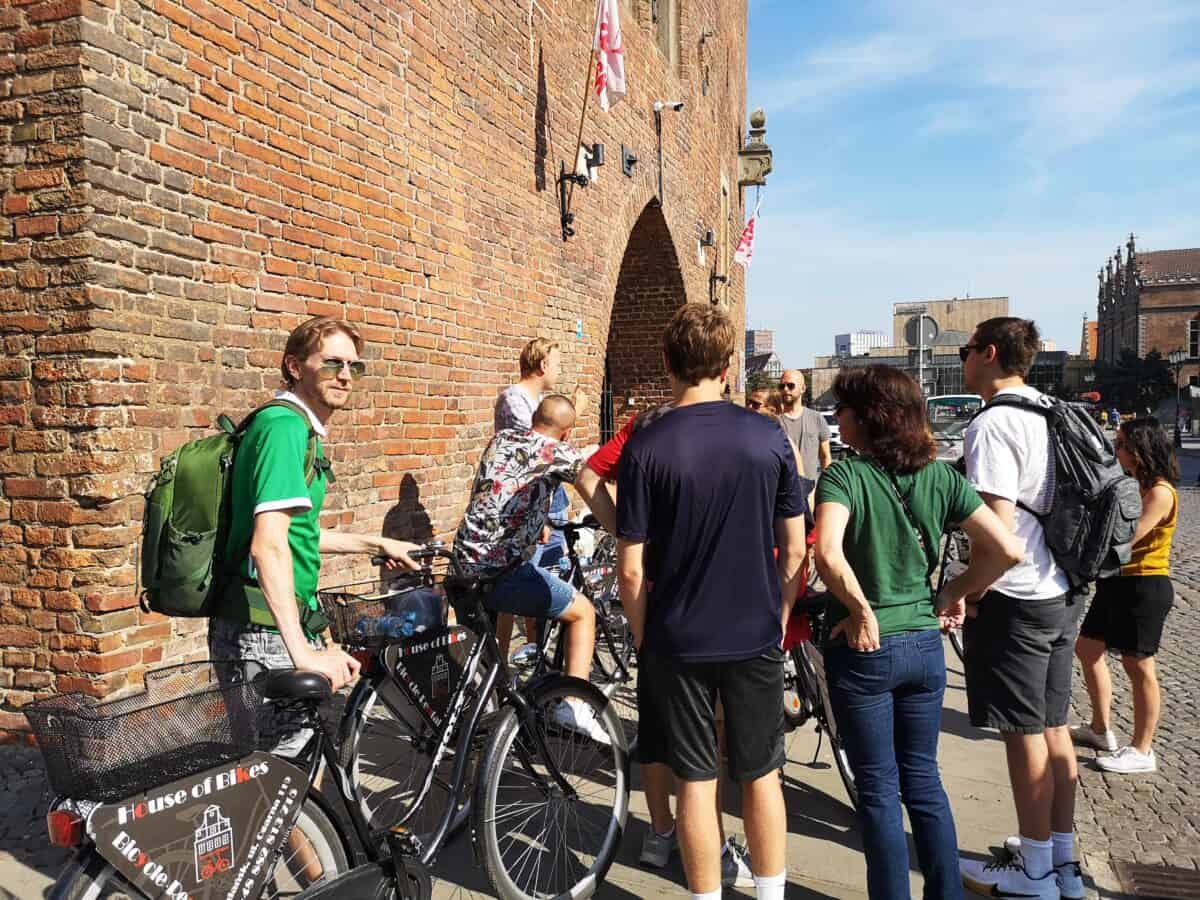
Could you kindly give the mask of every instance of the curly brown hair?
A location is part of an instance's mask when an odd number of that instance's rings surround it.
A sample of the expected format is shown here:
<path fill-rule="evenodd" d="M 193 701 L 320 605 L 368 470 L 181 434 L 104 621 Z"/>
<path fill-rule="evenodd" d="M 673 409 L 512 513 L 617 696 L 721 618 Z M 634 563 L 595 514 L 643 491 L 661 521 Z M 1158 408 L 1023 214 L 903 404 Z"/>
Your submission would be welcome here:
<path fill-rule="evenodd" d="M 839 405 L 848 407 L 854 411 L 864 432 L 868 445 L 862 452 L 888 470 L 900 474 L 916 472 L 936 458 L 936 445 L 927 423 L 924 398 L 915 380 L 901 369 L 881 365 L 841 370 L 834 382 L 833 390 Z"/>

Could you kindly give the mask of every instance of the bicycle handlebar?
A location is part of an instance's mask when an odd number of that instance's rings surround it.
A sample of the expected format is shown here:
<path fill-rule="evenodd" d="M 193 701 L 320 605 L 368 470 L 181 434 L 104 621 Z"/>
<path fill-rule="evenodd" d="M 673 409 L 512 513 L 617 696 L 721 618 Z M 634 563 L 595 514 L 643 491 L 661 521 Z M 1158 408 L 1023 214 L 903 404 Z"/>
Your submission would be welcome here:
<path fill-rule="evenodd" d="M 576 523 L 568 522 L 560 524 L 549 522 L 547 523 L 552 529 L 570 534 L 579 532 L 585 530 L 598 529 L 602 527 L 600 522 L 592 515 L 588 515 L 582 520 Z"/>

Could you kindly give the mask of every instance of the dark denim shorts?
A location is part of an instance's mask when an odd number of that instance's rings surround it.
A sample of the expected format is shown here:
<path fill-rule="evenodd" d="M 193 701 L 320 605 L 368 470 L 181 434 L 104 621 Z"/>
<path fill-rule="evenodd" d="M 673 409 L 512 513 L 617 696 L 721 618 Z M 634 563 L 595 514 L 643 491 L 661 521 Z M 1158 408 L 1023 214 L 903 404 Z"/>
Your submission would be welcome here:
<path fill-rule="evenodd" d="M 1069 593 L 1046 599 L 1019 599 L 991 590 L 979 601 L 978 616 L 967 618 L 964 624 L 964 665 L 970 722 L 975 726 L 996 728 L 1003 732 L 1040 735 L 1046 728 L 1066 726 L 1070 704 L 1074 649 L 1083 603 Z"/>
<path fill-rule="evenodd" d="M 571 586 L 550 572 L 526 560 L 497 581 L 491 593 L 487 596 L 486 605 L 493 610 L 529 617 L 553 619 L 560 617 L 570 604 L 575 593 Z"/>

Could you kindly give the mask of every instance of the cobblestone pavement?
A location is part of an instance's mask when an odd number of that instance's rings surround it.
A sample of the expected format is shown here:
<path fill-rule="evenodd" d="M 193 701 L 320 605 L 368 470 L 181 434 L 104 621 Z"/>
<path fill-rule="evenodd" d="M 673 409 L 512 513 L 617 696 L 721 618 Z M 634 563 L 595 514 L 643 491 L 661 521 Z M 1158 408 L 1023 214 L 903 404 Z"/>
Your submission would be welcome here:
<path fill-rule="evenodd" d="M 1180 493 L 1180 519 L 1172 552 L 1172 576 L 1176 590 L 1175 605 L 1168 618 L 1157 664 L 1163 695 L 1161 721 L 1154 745 L 1159 770 L 1151 775 L 1126 776 L 1106 774 L 1092 762 L 1097 753 L 1081 749 L 1080 784 L 1076 821 L 1085 864 L 1104 895 L 1120 893 L 1121 886 L 1111 863 L 1117 861 L 1195 869 L 1200 868 L 1200 785 L 1195 776 L 1200 769 L 1200 590 L 1200 489 L 1186 488 Z M 1117 657 L 1109 657 L 1114 689 L 1113 728 L 1122 744 L 1128 741 L 1133 725 L 1129 682 Z M 1075 712 L 1081 722 L 1089 719 L 1090 707 L 1082 679 L 1077 670 L 1074 695 Z M 1192 485 L 1200 468 L 1200 458 L 1186 459 L 1183 485 Z"/>

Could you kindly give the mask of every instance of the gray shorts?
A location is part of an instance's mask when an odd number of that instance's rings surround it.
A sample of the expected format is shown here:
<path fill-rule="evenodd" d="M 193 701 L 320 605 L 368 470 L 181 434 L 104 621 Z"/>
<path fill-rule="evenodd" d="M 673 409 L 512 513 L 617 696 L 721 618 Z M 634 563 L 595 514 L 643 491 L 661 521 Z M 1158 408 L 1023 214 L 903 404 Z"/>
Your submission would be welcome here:
<path fill-rule="evenodd" d="M 964 620 L 964 666 L 970 722 L 977 727 L 991 727 L 1008 733 L 1039 734 L 1048 728 L 1065 726 L 1068 722 L 1075 641 L 1084 603 L 1070 593 L 1047 599 L 1019 599 L 991 590 L 981 599 L 977 616 Z"/>
<path fill-rule="evenodd" d="M 220 618 L 214 618 L 209 621 L 208 643 L 210 660 L 235 660 L 256 662 L 267 669 L 291 669 L 295 667 L 278 631 L 253 624 L 239 623 Z M 287 758 L 294 758 L 301 752 L 314 733 L 312 729 L 304 728 L 301 714 L 293 710 L 280 709 L 272 703 L 263 703 L 259 719 L 260 746 L 272 753 Z M 320 649 L 324 646 L 318 639 L 310 639 L 313 646 Z"/>

